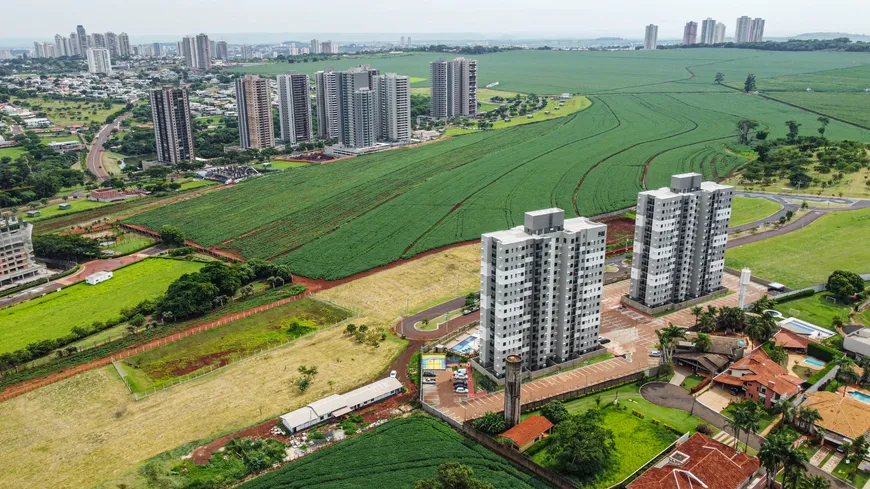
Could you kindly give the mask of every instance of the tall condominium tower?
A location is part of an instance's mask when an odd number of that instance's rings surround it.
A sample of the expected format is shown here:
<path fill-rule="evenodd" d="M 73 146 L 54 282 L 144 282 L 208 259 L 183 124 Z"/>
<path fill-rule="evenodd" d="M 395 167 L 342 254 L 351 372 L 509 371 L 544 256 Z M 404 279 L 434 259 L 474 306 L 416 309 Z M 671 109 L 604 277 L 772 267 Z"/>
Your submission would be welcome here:
<path fill-rule="evenodd" d="M 353 109 L 352 113 L 353 121 L 353 136 L 352 147 L 361 148 L 373 146 L 377 140 L 375 92 L 368 88 L 361 88 L 353 92 Z"/>
<path fill-rule="evenodd" d="M 247 75 L 235 80 L 236 88 L 236 100 L 238 116 L 238 124 L 240 136 L 240 147 L 244 149 L 253 148 L 260 149 L 268 147 L 273 147 L 275 143 L 269 80 L 255 75 Z"/>
<path fill-rule="evenodd" d="M 132 55 L 132 53 L 128 33 L 123 32 L 118 35 L 119 56 L 124 57 L 128 57 Z"/>
<path fill-rule="evenodd" d="M 658 25 L 651 24 L 646 26 L 645 30 L 644 45 L 644 50 L 655 50 L 657 46 L 657 41 Z"/>
<path fill-rule="evenodd" d="M 714 34 L 713 43 L 716 44 L 720 44 L 725 42 L 726 31 L 726 27 L 724 23 L 717 22 L 714 30 Z"/>
<path fill-rule="evenodd" d="M 242 45 L 240 48 L 240 54 L 243 60 L 249 60 L 253 59 L 253 54 L 252 47 L 249 45 Z"/>
<path fill-rule="evenodd" d="M 90 47 L 99 48 L 108 48 L 105 34 L 101 33 L 92 33 L 93 45 Z"/>
<path fill-rule="evenodd" d="M 161 57 L 162 55 L 162 47 L 161 43 L 156 43 L 156 42 L 151 44 L 151 53 L 152 57 Z"/>
<path fill-rule="evenodd" d="M 118 38 L 116 34 L 112 32 L 107 32 L 105 35 L 107 49 L 110 51 L 110 55 L 114 58 L 120 57 L 120 51 L 118 42 Z"/>
<path fill-rule="evenodd" d="M 337 139 L 339 134 L 338 123 L 338 73 L 328 69 L 324 71 L 319 71 L 315 74 L 316 94 L 317 134 L 320 139 Z"/>
<path fill-rule="evenodd" d="M 312 39 L 310 42 L 310 53 L 313 54 L 318 54 L 322 51 L 320 51 L 321 47 L 320 42 L 316 39 Z"/>
<path fill-rule="evenodd" d="M 87 55 L 88 69 L 90 73 L 96 73 L 109 74 L 112 72 L 111 65 L 111 58 L 108 49 L 102 48 L 89 48 L 87 51 Z"/>
<path fill-rule="evenodd" d="M 377 140 L 387 142 L 409 142 L 411 137 L 410 102 L 410 84 L 409 77 L 396 75 L 394 72 L 389 74 L 375 76 L 373 83 L 376 101 L 375 123 L 377 128 Z"/>
<path fill-rule="evenodd" d="M 740 43 L 751 42 L 752 24 L 752 19 L 747 16 L 743 16 L 738 18 L 736 22 L 735 33 L 735 42 Z"/>
<path fill-rule="evenodd" d="M 78 54 L 83 57 L 86 57 L 87 50 L 90 46 L 88 44 L 88 37 L 85 29 L 82 25 L 78 25 L 76 29 L 76 34 L 78 42 Z"/>
<path fill-rule="evenodd" d="M 34 259 L 32 243 L 32 238 L 33 225 L 19 218 L 9 215 L 0 217 L 0 286 L 11 284 L 37 275 L 43 269 Z"/>
<path fill-rule="evenodd" d="M 432 85 L 431 91 L 432 95 L 431 101 L 430 114 L 433 118 L 443 119 L 461 116 L 474 117 L 477 112 L 477 61 L 463 58 L 457 58 L 451 61 L 438 60 L 430 63 L 430 77 Z"/>
<path fill-rule="evenodd" d="M 309 75 L 293 71 L 287 74 L 278 75 L 279 115 L 281 139 L 284 143 L 293 144 L 299 142 L 312 140 L 312 130 L 311 107 L 309 91 Z"/>
<path fill-rule="evenodd" d="M 192 133 L 192 120 L 190 111 L 188 93 L 186 88 L 175 88 L 171 86 L 150 90 L 150 101 L 157 151 L 157 161 L 175 164 L 182 161 L 189 161 L 194 159 L 194 139 Z"/>
<path fill-rule="evenodd" d="M 714 35 L 716 27 L 716 22 L 713 18 L 708 18 L 702 22 L 702 28 L 700 42 L 702 44 L 714 44 Z"/>
<path fill-rule="evenodd" d="M 200 70 L 209 70 L 211 67 L 211 48 L 208 36 L 205 34 L 198 34 L 195 39 L 195 59 L 194 68 Z"/>
<path fill-rule="evenodd" d="M 566 220 L 562 209 L 552 208 L 525 213 L 523 226 L 481 235 L 481 310 L 482 344 L 480 352 L 480 364 L 496 376 L 504 377 L 506 358 L 510 355 L 520 356 L 524 368 L 532 371 L 546 367 L 553 363 L 562 363 L 598 347 L 606 233 L 606 225 L 581 217 Z"/>
<path fill-rule="evenodd" d="M 196 42 L 195 38 L 188 36 L 184 36 L 181 42 L 181 51 L 180 55 L 184 58 L 184 64 L 189 68 L 195 68 L 196 58 Z"/>
<path fill-rule="evenodd" d="M 61 34 L 56 34 L 54 40 L 55 38 L 55 55 L 60 57 L 67 56 L 71 56 L 69 39 L 60 35 Z"/>
<path fill-rule="evenodd" d="M 370 146 L 374 143 L 375 139 L 366 135 L 375 135 L 374 120 L 374 93 L 371 89 L 370 80 L 372 76 L 368 67 L 358 67 L 337 73 L 338 137 L 339 142 L 342 146 L 350 148 L 360 148 Z M 370 105 L 366 107 L 356 107 L 357 100 L 356 93 L 362 89 L 366 89 L 367 93 L 358 100 Z M 358 124 L 371 124 L 373 127 L 358 127 Z"/>
<path fill-rule="evenodd" d="M 687 22 L 684 28 L 683 41 L 683 45 L 693 45 L 697 43 L 698 26 L 697 22 L 689 21 L 691 22 Z"/>
<path fill-rule="evenodd" d="M 629 298 L 651 308 L 679 303 L 709 294 L 721 287 L 726 244 L 732 204 L 733 187 L 702 181 L 703 176 L 697 172 L 671 176 L 671 187 L 640 192 L 638 198 Z"/>
<path fill-rule="evenodd" d="M 763 38 L 765 22 L 764 18 L 755 18 L 752 22 L 750 34 L 750 42 L 763 42 Z"/>
<path fill-rule="evenodd" d="M 221 40 L 216 42 L 216 47 L 215 58 L 223 60 L 228 60 L 228 45 L 226 41 Z"/>
<path fill-rule="evenodd" d="M 81 47 L 78 38 L 77 33 L 71 32 L 69 37 L 70 43 L 70 56 L 82 56 L 82 52 L 80 50 Z"/>

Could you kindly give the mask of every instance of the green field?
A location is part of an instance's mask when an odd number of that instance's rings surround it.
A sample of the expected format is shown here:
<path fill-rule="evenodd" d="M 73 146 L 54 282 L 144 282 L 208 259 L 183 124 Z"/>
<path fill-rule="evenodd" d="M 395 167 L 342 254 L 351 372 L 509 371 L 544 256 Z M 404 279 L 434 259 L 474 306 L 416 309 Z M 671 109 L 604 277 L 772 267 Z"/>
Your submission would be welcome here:
<path fill-rule="evenodd" d="M 803 320 L 833 331 L 833 320 L 838 317 L 842 319 L 844 323 L 849 323 L 848 317 L 851 307 L 841 301 L 830 302 L 834 299 L 828 292 L 815 294 L 811 296 L 775 304 L 774 308 L 786 316 L 795 316 Z M 856 318 L 865 324 L 870 326 L 870 309 L 861 314 L 856 314 Z M 799 314 L 793 314 L 796 310 Z"/>
<path fill-rule="evenodd" d="M 36 209 L 40 212 L 40 216 L 35 218 L 27 218 L 28 221 L 34 222 L 62 215 L 66 215 L 81 211 L 92 209 L 100 207 L 104 207 L 112 204 L 92 201 L 85 199 L 76 199 L 63 202 L 71 205 L 70 209 L 63 210 L 58 207 L 61 202 L 42 208 Z M 20 216 L 25 216 L 28 209 L 23 209 L 17 214 Z"/>
<path fill-rule="evenodd" d="M 782 283 L 792 288 L 806 287 L 827 282 L 828 277 L 834 270 L 841 269 L 861 273 L 870 273 L 870 248 L 866 245 L 870 230 L 870 208 L 852 211 L 839 211 L 825 215 L 805 228 L 762 241 L 728 249 L 726 253 L 726 266 L 738 269 L 749 267 L 756 276 Z"/>
<path fill-rule="evenodd" d="M 104 248 L 106 250 L 110 250 L 114 252 L 116 256 L 129 254 L 147 248 L 156 244 L 156 239 L 131 232 L 127 232 L 116 236 L 115 243 Z"/>
<path fill-rule="evenodd" d="M 406 489 L 414 487 L 417 481 L 435 477 L 440 463 L 458 462 L 472 467 L 475 477 L 500 489 L 522 489 L 535 488 L 544 489 L 549 486 L 516 468 L 506 460 L 458 434 L 444 423 L 427 416 L 417 415 L 408 418 L 392 420 L 371 432 L 343 441 L 288 464 L 282 468 L 242 484 L 238 489 L 262 489 L 269 488 L 344 489 L 377 487 L 381 489 Z"/>
<path fill-rule="evenodd" d="M 191 273 L 202 267 L 202 263 L 154 258 L 150 258 L 115 271 L 112 279 L 96 285 L 89 285 L 82 282 L 38 298 L 20 303 L 0 310 L 0 353 L 15 351 L 37 341 L 56 338 L 66 335 L 76 326 L 89 327 L 95 321 L 105 321 L 119 317 L 120 309 L 134 306 L 143 300 L 156 297 L 164 292 L 170 283 L 185 273 Z"/>
<path fill-rule="evenodd" d="M 18 147 L 0 148 L 0 158 L 8 157 L 14 160 L 20 156 L 26 153 L 26 150 L 21 146 L 16 146 Z"/>
<path fill-rule="evenodd" d="M 311 163 L 304 161 L 296 161 L 276 160 L 267 162 L 271 164 L 271 168 L 280 170 L 294 168 L 309 166 Z M 262 164 L 260 165 L 254 165 L 258 168 L 262 168 Z"/>
<path fill-rule="evenodd" d="M 772 215 L 779 211 L 782 207 L 781 205 L 768 199 L 738 196 L 734 196 L 732 203 L 732 211 L 730 223 L 731 228 L 757 221 Z"/>
<path fill-rule="evenodd" d="M 870 127 L 870 113 L 867 109 L 870 105 L 870 93 L 849 93 L 803 92 L 784 92 L 769 94 L 775 99 L 803 107 L 867 127 Z M 832 139 L 842 139 L 835 133 L 826 133 L 826 136 Z M 867 80 L 870 84 L 870 75 Z"/>
<path fill-rule="evenodd" d="M 302 299 L 201 333 L 125 359 L 121 364 L 134 392 L 145 392 L 183 376 L 221 365 L 231 359 L 247 356 L 260 350 L 289 341 L 313 332 L 320 328 L 332 325 L 350 316 L 347 312 L 313 299 Z"/>
<path fill-rule="evenodd" d="M 113 104 L 110 109 L 104 108 L 102 102 L 80 102 L 61 100 L 47 100 L 31 98 L 27 99 L 20 99 L 14 98 L 10 101 L 14 103 L 24 100 L 30 104 L 29 110 L 35 113 L 45 113 L 50 120 L 57 126 L 63 126 L 76 124 L 85 125 L 93 124 L 100 125 L 104 124 L 107 117 L 124 106 L 120 104 Z"/>

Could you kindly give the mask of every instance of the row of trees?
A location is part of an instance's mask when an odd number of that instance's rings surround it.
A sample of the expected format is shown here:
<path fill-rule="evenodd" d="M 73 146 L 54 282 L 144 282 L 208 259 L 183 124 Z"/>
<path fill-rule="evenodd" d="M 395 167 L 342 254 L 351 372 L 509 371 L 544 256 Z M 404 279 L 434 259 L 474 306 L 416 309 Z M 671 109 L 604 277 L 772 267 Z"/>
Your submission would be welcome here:
<path fill-rule="evenodd" d="M 824 51 L 822 50 L 857 52 L 870 52 L 870 43 L 860 41 L 854 42 L 845 37 L 826 40 L 811 39 L 813 40 L 793 39 L 780 42 L 771 41 L 757 42 L 744 42 L 740 43 L 730 42 L 711 44 L 701 44 L 685 45 L 681 44 L 667 45 L 659 45 L 657 49 L 711 48 L 728 48 L 779 51 Z"/>

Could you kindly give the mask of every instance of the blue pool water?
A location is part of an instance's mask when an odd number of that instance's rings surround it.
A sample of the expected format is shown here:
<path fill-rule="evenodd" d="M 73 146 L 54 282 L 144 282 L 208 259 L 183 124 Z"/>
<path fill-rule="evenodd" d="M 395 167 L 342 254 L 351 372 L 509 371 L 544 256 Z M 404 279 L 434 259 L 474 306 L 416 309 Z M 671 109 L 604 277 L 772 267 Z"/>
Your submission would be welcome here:
<path fill-rule="evenodd" d="M 833 335 L 833 332 L 807 322 L 792 317 L 780 322 L 782 326 L 798 334 L 805 335 L 810 335 L 814 333 L 818 334 L 818 336 L 824 339 Z"/>
<path fill-rule="evenodd" d="M 849 396 L 862 402 L 870 404 L 870 395 L 868 395 L 862 392 L 854 391 L 849 391 Z"/>
<path fill-rule="evenodd" d="M 475 334 L 466 338 L 456 345 L 450 349 L 454 351 L 461 353 L 466 354 L 470 353 L 474 351 L 474 343 L 478 338 Z"/>
<path fill-rule="evenodd" d="M 826 364 L 826 363 L 814 357 L 809 356 L 804 359 L 804 362 L 810 365 L 812 365 L 816 367 L 823 368 Z"/>

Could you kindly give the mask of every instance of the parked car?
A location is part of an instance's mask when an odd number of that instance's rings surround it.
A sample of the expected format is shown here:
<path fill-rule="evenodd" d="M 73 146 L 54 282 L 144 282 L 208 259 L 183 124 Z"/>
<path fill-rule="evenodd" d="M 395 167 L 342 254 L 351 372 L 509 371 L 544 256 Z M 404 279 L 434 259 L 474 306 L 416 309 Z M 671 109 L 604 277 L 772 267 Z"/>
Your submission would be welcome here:
<path fill-rule="evenodd" d="M 461 368 L 459 368 L 454 372 L 465 375 L 467 374 L 467 368 L 463 367 Z"/>
<path fill-rule="evenodd" d="M 459 386 L 467 386 L 467 382 L 465 381 L 458 380 L 453 382 L 454 387 Z"/>
<path fill-rule="evenodd" d="M 598 338 L 598 342 L 601 344 L 606 344 L 610 342 L 611 342 L 611 340 L 605 337 L 601 336 Z"/>
<path fill-rule="evenodd" d="M 463 309 L 463 315 L 467 315 L 479 310 L 479 306 L 474 306 L 469 308 Z"/>
<path fill-rule="evenodd" d="M 739 389 L 735 387 L 731 387 L 729 391 L 731 395 L 736 396 L 739 394 Z"/>
<path fill-rule="evenodd" d="M 429 377 L 425 377 L 422 379 L 422 383 L 425 384 L 436 384 L 436 379 Z"/>
<path fill-rule="evenodd" d="M 396 378 L 397 376 L 397 371 L 393 370 L 390 373 L 390 378 Z"/>
<path fill-rule="evenodd" d="M 467 375 L 463 374 L 455 374 L 454 376 L 454 380 L 466 380 L 468 379 Z"/>
<path fill-rule="evenodd" d="M 459 394 L 463 394 L 468 393 L 468 389 L 466 388 L 459 387 L 455 389 L 455 392 Z"/>
<path fill-rule="evenodd" d="M 661 351 L 657 350 L 651 350 L 650 352 L 650 356 L 653 357 L 661 357 Z"/>
<path fill-rule="evenodd" d="M 424 376 L 422 377 L 429 377 L 433 378 L 436 377 L 436 373 L 434 372 L 428 371 L 424 371 L 422 375 Z"/>

